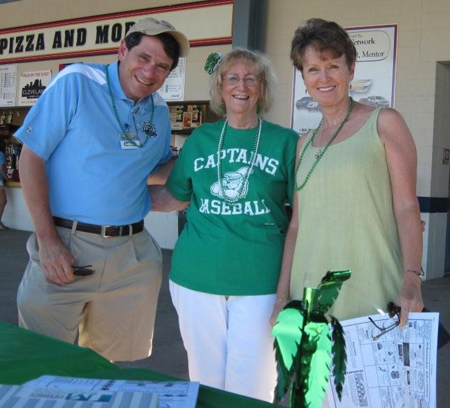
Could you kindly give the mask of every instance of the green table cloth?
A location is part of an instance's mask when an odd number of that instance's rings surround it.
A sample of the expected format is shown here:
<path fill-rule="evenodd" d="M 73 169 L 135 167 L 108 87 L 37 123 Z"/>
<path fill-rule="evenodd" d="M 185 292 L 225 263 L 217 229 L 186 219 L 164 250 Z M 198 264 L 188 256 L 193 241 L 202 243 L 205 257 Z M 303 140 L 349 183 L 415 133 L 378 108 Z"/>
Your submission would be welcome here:
<path fill-rule="evenodd" d="M 173 380 L 176 378 L 143 369 L 122 369 L 102 357 L 90 349 L 80 347 L 46 336 L 11 325 L 0 322 L 0 384 L 18 385 L 42 375 L 52 375 L 106 379 L 139 380 Z M 274 407 L 275 405 L 201 385 L 197 404 L 197 408 L 255 408 Z"/>

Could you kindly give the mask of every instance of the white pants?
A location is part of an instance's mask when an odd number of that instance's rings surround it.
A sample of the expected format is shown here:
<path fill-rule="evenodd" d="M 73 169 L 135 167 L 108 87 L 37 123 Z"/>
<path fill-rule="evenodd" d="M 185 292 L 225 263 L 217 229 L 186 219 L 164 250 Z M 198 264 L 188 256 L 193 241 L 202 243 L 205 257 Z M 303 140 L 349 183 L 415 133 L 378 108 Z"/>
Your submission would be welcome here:
<path fill-rule="evenodd" d="M 248 296 L 221 296 L 191 290 L 170 281 L 171 296 L 179 317 L 180 330 L 188 356 L 190 381 L 198 381 L 202 384 L 235 393 L 272 402 L 277 379 L 275 357 L 269 320 L 274 304 L 276 295 Z"/>

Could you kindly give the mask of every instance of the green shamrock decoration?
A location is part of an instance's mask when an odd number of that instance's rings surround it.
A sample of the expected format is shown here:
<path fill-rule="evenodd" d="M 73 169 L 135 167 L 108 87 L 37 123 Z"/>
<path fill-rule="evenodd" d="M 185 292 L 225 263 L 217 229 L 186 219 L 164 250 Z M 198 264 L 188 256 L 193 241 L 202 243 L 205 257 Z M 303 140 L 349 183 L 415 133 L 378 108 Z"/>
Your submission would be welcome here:
<path fill-rule="evenodd" d="M 327 314 L 337 298 L 343 283 L 351 274 L 350 269 L 341 271 L 328 271 L 317 289 L 305 288 L 303 301 L 291 301 L 278 316 L 277 323 L 273 329 L 272 334 L 275 338 L 274 346 L 277 360 L 278 382 L 275 391 L 275 401 L 278 402 L 290 391 L 290 408 L 321 408 L 328 384 L 332 365 L 336 392 L 340 400 L 342 395 L 347 359 L 343 329 L 337 319 L 332 316 L 328 319 Z M 332 333 L 331 338 L 329 323 L 331 323 Z"/>
<path fill-rule="evenodd" d="M 204 70 L 210 75 L 212 74 L 219 64 L 222 57 L 223 56 L 219 53 L 213 52 L 208 56 L 204 66 Z"/>

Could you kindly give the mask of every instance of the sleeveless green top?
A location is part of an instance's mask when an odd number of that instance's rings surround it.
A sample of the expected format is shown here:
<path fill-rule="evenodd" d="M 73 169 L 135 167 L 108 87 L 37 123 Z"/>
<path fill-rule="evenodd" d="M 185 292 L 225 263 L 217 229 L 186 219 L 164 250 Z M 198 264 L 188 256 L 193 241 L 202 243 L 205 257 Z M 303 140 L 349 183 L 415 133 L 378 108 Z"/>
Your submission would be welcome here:
<path fill-rule="evenodd" d="M 339 319 L 347 319 L 377 313 L 377 309 L 386 310 L 387 301 L 395 301 L 403 281 L 403 264 L 396 221 L 394 216 L 391 186 L 384 145 L 377 132 L 378 107 L 372 114 L 368 120 L 357 133 L 345 140 L 329 147 L 326 153 L 318 164 L 306 185 L 301 191 L 296 192 L 298 200 L 298 217 L 299 227 L 291 275 L 291 298 L 296 299 L 303 299 L 303 287 L 317 287 L 325 273 L 329 270 L 351 269 L 352 273 L 351 278 L 344 284 L 331 313 Z M 310 145 L 305 153 L 297 177 L 297 185 L 301 184 L 315 160 L 315 155 L 319 149 Z"/>

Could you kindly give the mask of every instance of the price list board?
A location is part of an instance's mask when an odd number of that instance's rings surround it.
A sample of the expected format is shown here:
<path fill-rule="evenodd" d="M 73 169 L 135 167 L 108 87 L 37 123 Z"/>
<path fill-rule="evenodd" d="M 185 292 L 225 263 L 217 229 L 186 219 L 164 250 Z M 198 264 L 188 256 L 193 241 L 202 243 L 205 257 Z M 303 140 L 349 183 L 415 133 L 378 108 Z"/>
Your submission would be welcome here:
<path fill-rule="evenodd" d="M 17 64 L 13 64 L 9 65 L 4 65 L 0 66 L 0 107 L 11 107 L 16 105 L 16 98 L 17 76 L 18 68 Z"/>
<path fill-rule="evenodd" d="M 186 68 L 186 58 L 180 58 L 177 66 L 169 75 L 166 79 L 162 87 L 158 91 L 165 101 L 183 101 L 184 99 L 185 80 Z"/>

